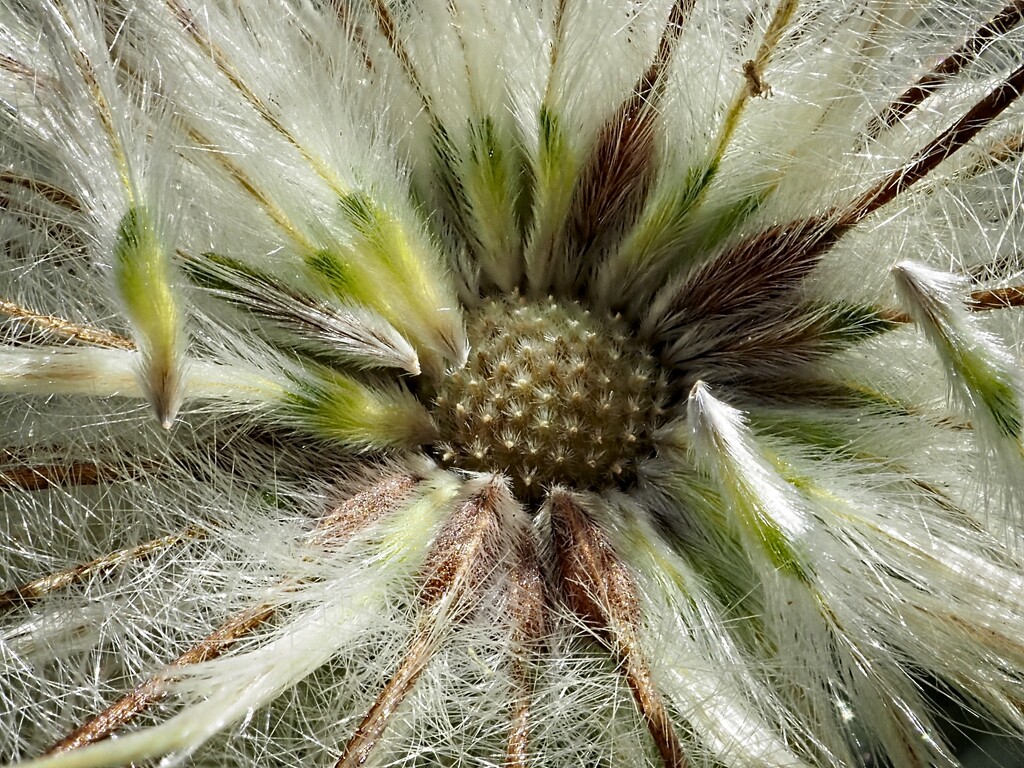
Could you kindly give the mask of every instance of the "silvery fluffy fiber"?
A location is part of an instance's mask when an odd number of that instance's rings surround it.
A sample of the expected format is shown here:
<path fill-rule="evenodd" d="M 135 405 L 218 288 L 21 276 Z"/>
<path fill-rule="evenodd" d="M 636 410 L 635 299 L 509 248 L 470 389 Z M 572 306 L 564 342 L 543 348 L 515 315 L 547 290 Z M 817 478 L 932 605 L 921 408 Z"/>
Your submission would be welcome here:
<path fill-rule="evenodd" d="M 1022 327 L 1024 3 L 872 0 L 598 0 L 0 0 L 0 589 L 0 762 L 95 767 L 149 761 L 203 765 L 804 766 L 957 765 L 956 746 L 989 729 L 1018 741 L 1024 732 L 1024 639 Z M 535 331 L 510 318 L 522 307 Z"/>

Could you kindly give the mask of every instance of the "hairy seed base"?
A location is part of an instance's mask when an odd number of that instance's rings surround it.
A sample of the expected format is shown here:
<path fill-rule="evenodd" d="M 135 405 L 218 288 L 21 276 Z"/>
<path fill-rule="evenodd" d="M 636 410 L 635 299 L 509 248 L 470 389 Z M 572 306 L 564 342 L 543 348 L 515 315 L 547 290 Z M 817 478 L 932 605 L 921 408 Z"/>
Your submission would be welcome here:
<path fill-rule="evenodd" d="M 450 375 L 440 387 L 434 402 L 442 436 L 441 453 L 445 464 L 475 471 L 496 471 L 508 474 L 521 498 L 534 498 L 551 484 L 566 483 L 577 489 L 611 487 L 629 478 L 637 461 L 651 452 L 652 433 L 661 418 L 665 384 L 656 374 L 655 359 L 629 335 L 627 325 L 615 317 L 598 318 L 574 302 L 534 302 L 518 299 L 489 302 L 468 317 L 468 335 L 473 348 L 466 366 Z"/>

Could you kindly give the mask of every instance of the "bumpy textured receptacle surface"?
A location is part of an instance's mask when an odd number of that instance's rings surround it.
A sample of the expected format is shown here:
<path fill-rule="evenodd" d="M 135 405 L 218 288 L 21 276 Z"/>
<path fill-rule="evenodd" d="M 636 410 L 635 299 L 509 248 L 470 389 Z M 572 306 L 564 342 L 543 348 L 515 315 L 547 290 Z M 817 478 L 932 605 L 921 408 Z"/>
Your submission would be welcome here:
<path fill-rule="evenodd" d="M 469 336 L 473 346 L 467 366 L 455 372 L 442 384 L 436 397 L 437 415 L 444 438 L 442 449 L 444 462 L 470 470 L 508 472 L 520 496 L 533 497 L 551 483 L 572 482 L 578 487 L 608 487 L 628 476 L 635 461 L 651 452 L 651 428 L 660 421 L 665 385 L 656 373 L 652 356 L 627 335 L 627 325 L 614 318 L 599 318 L 572 302 L 512 300 L 489 302 L 469 318 Z"/>

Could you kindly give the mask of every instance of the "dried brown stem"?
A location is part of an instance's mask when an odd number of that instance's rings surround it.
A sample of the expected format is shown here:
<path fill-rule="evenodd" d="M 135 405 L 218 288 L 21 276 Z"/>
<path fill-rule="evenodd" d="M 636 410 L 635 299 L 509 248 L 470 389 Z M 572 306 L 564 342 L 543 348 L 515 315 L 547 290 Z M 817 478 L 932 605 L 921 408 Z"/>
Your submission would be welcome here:
<path fill-rule="evenodd" d="M 948 82 L 979 56 L 988 44 L 1005 34 L 1024 20 L 1024 0 L 1017 0 L 1006 6 L 989 21 L 979 27 L 952 53 L 943 59 L 913 85 L 893 100 L 871 120 L 865 129 L 865 139 L 873 139 L 883 131 L 895 125 L 941 86 Z"/>
<path fill-rule="evenodd" d="M 552 541 L 562 589 L 568 607 L 581 619 L 594 629 L 617 659 L 642 716 L 667 768 L 685 768 L 688 764 L 660 694 L 650 676 L 649 667 L 638 639 L 640 619 L 640 602 L 637 588 L 630 574 L 604 535 L 570 493 L 556 488 L 550 498 Z"/>
<path fill-rule="evenodd" d="M 36 75 L 35 70 L 19 60 L 4 54 L 0 54 L 0 69 L 25 79 L 34 79 Z"/>
<path fill-rule="evenodd" d="M 547 633 L 547 610 L 543 580 L 532 540 L 524 536 L 511 575 L 505 609 L 511 620 L 515 650 L 512 662 L 512 675 L 514 690 L 514 706 L 506 749 L 505 768 L 529 768 L 528 750 L 531 721 L 531 708 L 533 697 L 533 678 L 529 660 L 538 649 Z"/>
<path fill-rule="evenodd" d="M 264 102 L 233 69 L 226 53 L 208 36 L 203 33 L 198 20 L 193 13 L 176 0 L 165 0 L 167 7 L 179 24 L 182 30 L 205 55 L 209 56 L 217 68 L 238 92 L 272 128 L 309 160 L 304 149 L 282 123 L 273 114 Z"/>
<path fill-rule="evenodd" d="M 365 30 L 356 18 L 356 14 L 353 11 L 349 0 L 328 0 L 328 5 L 335 13 L 347 36 L 351 40 L 353 47 L 357 52 L 365 70 L 371 73 L 374 69 L 374 64 L 369 54 L 366 37 Z"/>
<path fill-rule="evenodd" d="M 984 157 L 974 166 L 960 171 L 970 176 L 978 172 L 1020 156 L 1024 149 L 1024 131 L 1019 131 L 996 137 L 986 148 Z M 977 172 L 973 169 L 977 167 Z"/>
<path fill-rule="evenodd" d="M 0 172 L 0 183 L 15 187 L 19 187 L 40 197 L 57 206 L 76 212 L 83 210 L 81 202 L 70 193 L 54 185 L 35 178 L 28 177 L 9 171 Z"/>
<path fill-rule="evenodd" d="M 936 183 L 948 186 L 954 183 L 967 181 L 1002 164 L 1019 157 L 1024 151 L 1024 130 L 1016 129 L 1001 135 L 994 136 L 985 146 L 980 148 L 979 156 L 963 167 L 958 168 L 946 177 L 941 179 Z"/>
<path fill-rule="evenodd" d="M 335 768 L 357 768 L 365 764 L 442 640 L 456 624 L 471 614 L 479 599 L 479 590 L 500 557 L 499 539 L 502 526 L 502 507 L 512 502 L 508 488 L 499 478 L 493 478 L 481 490 L 459 506 L 444 524 L 429 552 L 420 573 L 421 586 L 418 601 L 421 617 L 398 668 L 380 692 L 338 759 Z"/>
<path fill-rule="evenodd" d="M 391 722 L 397 710 L 413 687 L 436 649 L 436 641 L 430 637 L 431 627 L 422 627 L 413 637 L 398 668 L 378 695 L 370 709 L 359 725 L 336 764 L 336 768 L 356 768 L 365 764 L 369 759 L 379 740 Z"/>
<path fill-rule="evenodd" d="M 683 286 L 672 308 L 673 327 L 700 317 L 737 312 L 795 287 L 813 270 L 822 255 L 855 225 L 893 200 L 929 174 L 942 162 L 962 148 L 1016 101 L 1024 91 L 1024 68 L 1022 64 L 951 126 L 921 149 L 907 162 L 848 205 L 817 216 L 775 227 L 740 243 L 711 261 Z"/>
<path fill-rule="evenodd" d="M 209 56 L 217 68 L 232 86 L 272 129 L 276 132 L 297 151 L 335 192 L 342 195 L 347 189 L 329 166 L 306 147 L 296 137 L 274 113 L 268 104 L 249 86 L 244 78 L 238 75 L 231 63 L 228 55 L 208 35 L 204 34 L 195 16 L 177 0 L 164 0 L 168 8 L 176 19 L 184 32 L 189 36 L 199 49 Z"/>
<path fill-rule="evenodd" d="M 129 339 L 107 331 L 77 324 L 60 317 L 38 313 L 8 300 L 0 299 L 0 314 L 28 323 L 42 330 L 54 333 L 72 340 L 95 346 L 131 350 L 135 349 L 133 342 Z"/>
<path fill-rule="evenodd" d="M 174 670 L 213 659 L 221 655 L 239 639 L 260 626 L 272 617 L 276 610 L 272 605 L 264 604 L 247 610 L 229 619 L 216 630 L 174 660 L 164 672 L 140 684 L 129 693 L 81 725 L 43 754 L 50 754 L 66 752 L 107 738 L 150 706 L 159 701 L 166 695 L 168 683 L 174 681 Z"/>
<path fill-rule="evenodd" d="M 1024 286 L 1011 286 L 999 288 L 974 290 L 969 297 L 965 303 L 967 309 L 974 311 L 986 311 L 1024 306 Z M 886 321 L 898 323 L 909 323 L 914 322 L 909 314 L 896 309 L 887 309 L 879 312 L 880 317 Z"/>
<path fill-rule="evenodd" d="M 0 611 L 30 604 L 50 593 L 84 581 L 94 576 L 106 574 L 119 567 L 147 558 L 160 551 L 181 543 L 206 536 L 206 531 L 197 527 L 190 527 L 179 533 L 154 539 L 139 545 L 108 554 L 86 563 L 79 564 L 73 567 L 20 585 L 0 593 Z"/>
<path fill-rule="evenodd" d="M 976 290 L 971 293 L 968 308 L 975 311 L 983 311 L 1024 306 L 1024 286 L 1011 286 L 999 288 Z"/>
<path fill-rule="evenodd" d="M 117 466 L 92 462 L 73 462 L 64 464 L 20 466 L 0 470 L 0 491 L 14 489 L 28 491 L 35 491 L 55 487 L 88 486 L 130 478 L 135 474 L 142 471 L 143 467 L 133 467 Z"/>
<path fill-rule="evenodd" d="M 372 5 L 378 28 L 384 38 L 389 49 L 398 60 L 406 75 L 423 102 L 425 110 L 433 119 L 428 96 L 421 83 L 414 64 L 407 50 L 398 36 L 397 26 L 393 17 L 384 0 L 372 0 Z"/>
<path fill-rule="evenodd" d="M 210 158 L 262 207 L 270 219 L 293 239 L 304 251 L 311 252 L 315 250 L 312 243 L 292 222 L 285 213 L 245 172 L 242 166 L 233 160 L 227 152 L 222 151 L 196 127 L 188 123 L 185 117 L 178 114 L 177 124 L 195 146 L 211 150 L 203 153 L 204 157 Z"/>
<path fill-rule="evenodd" d="M 107 738 L 166 695 L 167 685 L 175 679 L 175 670 L 216 658 L 229 649 L 235 642 L 270 620 L 278 610 L 277 606 L 264 603 L 236 614 L 225 621 L 219 628 L 172 661 L 164 671 L 138 685 L 130 692 L 78 727 L 50 749 L 46 754 L 69 751 Z M 395 508 L 412 490 L 414 481 L 410 476 L 397 475 L 386 478 L 367 490 L 354 496 L 322 519 L 310 535 L 309 543 L 313 545 L 339 544 Z M 278 585 L 286 593 L 291 587 L 287 582 Z"/>
<path fill-rule="evenodd" d="M 696 0 L 676 0 L 671 7 L 655 56 L 651 64 L 634 88 L 634 93 L 644 99 L 648 99 L 658 89 L 662 87 L 664 74 L 671 62 L 673 54 L 686 23 L 696 3 Z"/>
<path fill-rule="evenodd" d="M 1018 99 L 1024 91 L 1024 65 L 1021 65 L 987 95 L 974 105 L 969 111 L 917 153 L 912 159 L 866 192 L 844 211 L 842 222 L 849 225 L 856 223 L 890 202 L 917 182 L 924 178 L 942 162 L 963 147 Z"/>

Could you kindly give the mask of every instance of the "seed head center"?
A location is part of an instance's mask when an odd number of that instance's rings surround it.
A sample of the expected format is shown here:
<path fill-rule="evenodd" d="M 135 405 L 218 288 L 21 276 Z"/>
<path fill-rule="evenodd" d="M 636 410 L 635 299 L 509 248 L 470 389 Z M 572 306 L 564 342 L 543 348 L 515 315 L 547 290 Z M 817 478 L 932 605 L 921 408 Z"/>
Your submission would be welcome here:
<path fill-rule="evenodd" d="M 495 471 L 507 473 L 521 497 L 534 499 L 547 485 L 563 484 L 580 489 L 609 487 L 626 481 L 638 461 L 651 452 L 651 433 L 660 418 L 665 386 L 657 374 L 653 358 L 630 337 L 625 323 L 612 317 L 598 318 L 574 302 L 491 301 L 470 316 L 468 331 L 472 349 L 467 365 L 449 376 L 438 390 L 435 406 L 442 437 L 441 452 L 444 463 L 475 471 Z"/>

